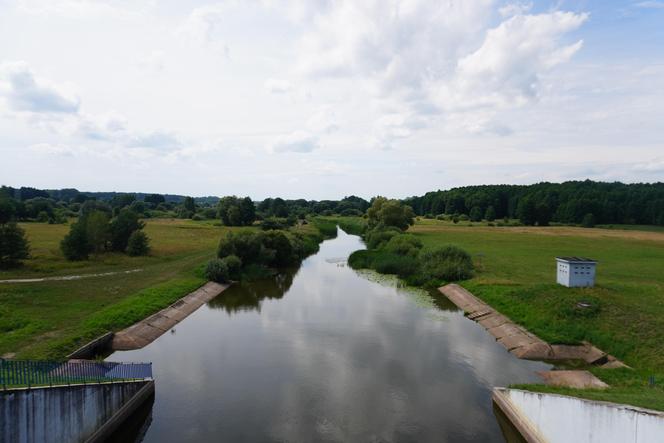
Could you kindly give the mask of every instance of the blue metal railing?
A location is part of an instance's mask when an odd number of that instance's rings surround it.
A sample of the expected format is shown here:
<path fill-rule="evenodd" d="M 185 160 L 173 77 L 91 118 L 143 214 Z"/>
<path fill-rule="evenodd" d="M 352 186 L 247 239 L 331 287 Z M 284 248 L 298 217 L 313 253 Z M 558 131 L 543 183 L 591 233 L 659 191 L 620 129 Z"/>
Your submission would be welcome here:
<path fill-rule="evenodd" d="M 79 384 L 152 379 L 152 363 L 120 363 L 100 361 L 68 361 L 62 362 L 54 361 L 10 360 L 0 359 L 0 385 L 4 389 L 11 387 L 23 387 Z"/>

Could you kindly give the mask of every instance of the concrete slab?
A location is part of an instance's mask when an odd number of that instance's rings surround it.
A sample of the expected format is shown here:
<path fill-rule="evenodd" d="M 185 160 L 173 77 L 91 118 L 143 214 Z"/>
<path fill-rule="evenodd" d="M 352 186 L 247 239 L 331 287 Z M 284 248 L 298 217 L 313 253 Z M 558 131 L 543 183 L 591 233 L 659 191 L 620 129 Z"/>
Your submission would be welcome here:
<path fill-rule="evenodd" d="M 584 370 L 558 370 L 556 371 L 538 371 L 537 374 L 542 377 L 547 385 L 559 387 L 567 387 L 579 389 L 607 389 L 609 386 L 589 372 Z"/>
<path fill-rule="evenodd" d="M 541 341 L 513 349 L 509 351 L 518 358 L 522 359 L 531 360 L 549 360 L 553 356 L 553 352 L 550 345 L 548 343 Z"/>
<path fill-rule="evenodd" d="M 510 322 L 508 318 L 494 311 L 494 313 L 490 314 L 481 318 L 476 321 L 486 329 L 494 328 L 494 327 L 502 325 L 502 324 Z"/>
<path fill-rule="evenodd" d="M 159 313 L 158 313 L 146 319 L 146 322 L 151 326 L 165 332 L 171 329 L 178 321 L 173 318 L 169 317 Z M 166 312 L 174 311 L 170 310 Z"/>
<path fill-rule="evenodd" d="M 182 298 L 163 310 L 115 334 L 111 346 L 115 350 L 123 350 L 138 349 L 150 343 L 188 316 L 205 303 L 218 295 L 229 286 L 211 282 L 208 283 Z"/>
<path fill-rule="evenodd" d="M 492 328 L 486 330 L 497 339 L 502 339 L 500 338 L 507 337 L 517 335 L 528 335 L 523 329 L 519 327 L 512 323 L 503 323 L 502 325 Z"/>
<path fill-rule="evenodd" d="M 509 351 L 513 350 L 513 349 L 525 346 L 530 345 L 538 341 L 524 334 L 518 334 L 520 335 L 515 335 L 504 337 L 497 341 L 501 344 Z"/>

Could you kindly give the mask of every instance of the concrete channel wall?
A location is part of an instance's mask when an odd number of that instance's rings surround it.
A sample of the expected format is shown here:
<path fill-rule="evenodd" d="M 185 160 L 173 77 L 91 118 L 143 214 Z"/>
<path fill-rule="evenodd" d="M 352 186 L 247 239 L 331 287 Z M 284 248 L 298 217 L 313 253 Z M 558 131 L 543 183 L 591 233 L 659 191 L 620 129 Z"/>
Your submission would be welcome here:
<path fill-rule="evenodd" d="M 664 413 L 625 405 L 594 401 L 553 394 L 545 394 L 513 389 L 495 388 L 494 393 L 494 400 L 528 442 L 571 443 L 646 443 L 664 442 Z"/>
<path fill-rule="evenodd" d="M 154 381 L 143 381 L 49 387 L 0 391 L 0 442 L 8 443 L 57 442 L 57 443 L 102 441 L 112 433 L 131 413 L 154 393 Z"/>

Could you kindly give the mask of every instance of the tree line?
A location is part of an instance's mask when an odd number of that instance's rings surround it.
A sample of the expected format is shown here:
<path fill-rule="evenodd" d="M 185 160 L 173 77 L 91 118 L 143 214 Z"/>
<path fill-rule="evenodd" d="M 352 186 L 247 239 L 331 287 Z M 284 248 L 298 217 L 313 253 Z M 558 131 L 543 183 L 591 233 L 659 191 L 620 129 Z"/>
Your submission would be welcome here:
<path fill-rule="evenodd" d="M 664 183 L 639 184 L 610 183 L 585 180 L 560 183 L 550 183 L 546 182 L 530 185 L 490 185 L 459 187 L 448 190 L 429 192 L 422 196 L 408 198 L 403 201 L 414 209 L 415 214 L 422 216 L 455 215 L 464 215 L 474 221 L 510 218 L 518 219 L 525 225 L 547 225 L 551 222 L 570 224 L 629 224 L 664 225 Z"/>

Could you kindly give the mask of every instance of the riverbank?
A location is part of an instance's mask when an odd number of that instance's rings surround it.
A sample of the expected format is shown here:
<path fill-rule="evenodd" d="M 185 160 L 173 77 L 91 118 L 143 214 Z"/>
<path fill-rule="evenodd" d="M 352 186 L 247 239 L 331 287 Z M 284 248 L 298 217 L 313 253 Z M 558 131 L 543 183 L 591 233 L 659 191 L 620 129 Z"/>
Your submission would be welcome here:
<path fill-rule="evenodd" d="M 216 297 L 230 286 L 213 282 L 209 282 L 183 297 L 170 306 L 148 317 L 125 329 L 114 334 L 110 344 L 111 350 L 129 350 L 142 348 L 155 340 L 191 314 L 204 304 Z"/>
<path fill-rule="evenodd" d="M 207 259 L 213 256 L 221 236 L 230 230 L 245 229 L 216 226 L 210 221 L 161 220 L 147 220 L 145 231 L 151 239 L 152 253 L 147 257 L 129 257 L 123 254 L 106 254 L 81 262 L 68 262 L 62 256 L 57 245 L 68 229 L 65 225 L 49 225 L 45 223 L 22 223 L 32 244 L 32 256 L 23 267 L 0 272 L 0 280 L 47 278 L 43 281 L 6 283 L 0 284 L 0 356 L 29 359 L 61 359 L 85 343 L 110 331 L 118 331 L 135 323 L 168 306 L 205 283 L 203 267 Z M 80 279 L 64 279 L 65 276 L 101 274 Z M 135 268 L 142 271 L 124 273 Z"/>
<path fill-rule="evenodd" d="M 459 225 L 435 220 L 419 220 L 407 231 L 421 240 L 425 248 L 454 244 L 470 252 L 476 267 L 476 275 L 460 284 L 483 301 L 548 343 L 559 345 L 577 345 L 587 341 L 624 362 L 633 369 L 605 369 L 591 366 L 587 369 L 612 387 L 602 391 L 569 389 L 542 385 L 528 385 L 528 389 L 585 397 L 591 399 L 624 403 L 664 411 L 664 354 L 660 351 L 664 339 L 664 275 L 660 272 L 664 259 L 664 233 L 613 229 L 591 229 L 564 227 L 497 227 L 479 223 Z M 586 255 L 599 261 L 596 288 L 566 288 L 555 284 L 555 255 Z M 590 304 L 590 309 L 578 309 L 577 304 L 582 301 Z"/>

